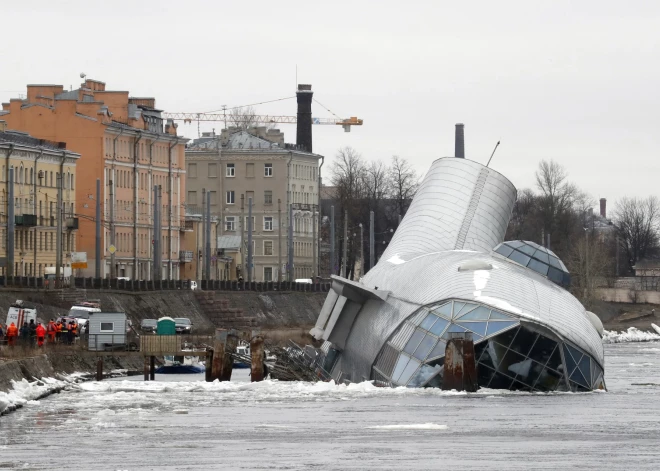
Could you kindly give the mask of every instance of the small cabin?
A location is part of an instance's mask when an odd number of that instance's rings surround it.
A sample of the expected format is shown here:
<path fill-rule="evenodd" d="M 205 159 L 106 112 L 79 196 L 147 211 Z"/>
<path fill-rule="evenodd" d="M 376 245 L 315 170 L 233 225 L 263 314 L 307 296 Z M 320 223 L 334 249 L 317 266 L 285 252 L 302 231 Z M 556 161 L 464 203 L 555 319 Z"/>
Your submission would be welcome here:
<path fill-rule="evenodd" d="M 112 350 L 119 346 L 125 345 L 127 341 L 127 318 L 126 313 L 116 312 L 97 312 L 89 314 L 88 329 L 89 337 L 88 350 L 94 351 Z"/>

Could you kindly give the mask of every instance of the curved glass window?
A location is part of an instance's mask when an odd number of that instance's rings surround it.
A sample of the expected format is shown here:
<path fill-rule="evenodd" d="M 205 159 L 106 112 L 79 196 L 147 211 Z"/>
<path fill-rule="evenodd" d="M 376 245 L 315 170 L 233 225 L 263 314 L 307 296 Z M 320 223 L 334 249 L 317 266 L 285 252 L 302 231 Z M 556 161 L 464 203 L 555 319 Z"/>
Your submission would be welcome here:
<path fill-rule="evenodd" d="M 518 318 L 476 303 L 457 300 L 450 300 L 442 303 L 421 308 L 400 325 L 381 350 L 373 366 L 372 377 L 384 383 L 412 387 L 441 387 L 445 349 L 452 333 L 465 333 L 474 340 L 478 382 L 480 387 L 530 391 L 588 391 L 604 387 L 603 370 L 592 357 L 570 343 L 558 341 L 542 333 L 536 328 L 521 324 Z"/>
<path fill-rule="evenodd" d="M 531 241 L 506 241 L 499 245 L 493 250 L 497 253 L 537 272 L 548 277 L 548 279 L 561 286 L 566 287 L 570 287 L 570 275 L 566 267 L 560 259 L 550 250 Z"/>

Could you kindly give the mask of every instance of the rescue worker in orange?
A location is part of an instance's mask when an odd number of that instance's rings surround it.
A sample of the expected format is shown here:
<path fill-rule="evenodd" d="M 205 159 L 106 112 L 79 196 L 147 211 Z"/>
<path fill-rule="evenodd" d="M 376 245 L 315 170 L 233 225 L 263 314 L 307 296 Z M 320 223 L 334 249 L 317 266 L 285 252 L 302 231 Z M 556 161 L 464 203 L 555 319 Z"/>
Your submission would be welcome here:
<path fill-rule="evenodd" d="M 15 344 L 16 339 L 18 335 L 18 330 L 14 322 L 12 322 L 8 328 L 7 326 L 7 330 L 6 334 L 9 346 L 14 346 Z"/>
<path fill-rule="evenodd" d="M 46 330 L 43 325 L 43 324 L 39 323 L 36 328 L 36 335 L 38 347 L 42 347 L 43 346 L 46 334 Z"/>
<path fill-rule="evenodd" d="M 48 342 L 52 344 L 53 343 L 55 342 L 55 338 L 57 331 L 57 327 L 53 319 L 51 319 L 48 324 L 47 328 Z"/>
<path fill-rule="evenodd" d="M 57 330 L 56 331 L 56 337 L 58 342 L 62 342 L 63 341 L 62 336 L 63 329 L 63 325 L 61 320 L 58 320 L 57 324 L 56 325 Z"/>

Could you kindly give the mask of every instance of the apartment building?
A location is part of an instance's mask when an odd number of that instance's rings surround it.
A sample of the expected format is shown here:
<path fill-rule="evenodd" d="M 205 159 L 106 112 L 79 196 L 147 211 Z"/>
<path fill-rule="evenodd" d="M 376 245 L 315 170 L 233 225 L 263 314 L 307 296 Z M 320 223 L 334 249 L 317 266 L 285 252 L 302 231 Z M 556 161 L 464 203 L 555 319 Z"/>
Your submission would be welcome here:
<path fill-rule="evenodd" d="M 188 213 L 201 212 L 203 190 L 210 192 L 210 212 L 222 221 L 218 233 L 219 240 L 218 247 L 226 252 L 218 255 L 231 258 L 229 271 L 220 271 L 220 279 L 247 279 L 247 257 L 249 201 L 252 201 L 252 237 L 254 266 L 252 281 L 277 281 L 279 276 L 286 281 L 288 274 L 287 264 L 289 241 L 288 230 L 291 205 L 293 220 L 293 267 L 291 274 L 293 278 L 310 278 L 314 272 L 314 222 L 317 215 L 319 156 L 284 143 L 283 134 L 277 130 L 256 127 L 247 129 L 228 128 L 219 135 L 207 132 L 199 139 L 192 141 L 186 150 L 187 181 L 186 185 Z M 240 240 L 241 254 L 227 255 L 234 239 L 226 236 L 238 236 Z"/>
<path fill-rule="evenodd" d="M 105 83 L 86 78 L 80 88 L 67 91 L 60 85 L 28 85 L 26 99 L 13 99 L 1 105 L 0 118 L 5 120 L 10 128 L 26 132 L 38 138 L 66 142 L 67 148 L 81 155 L 77 165 L 78 180 L 75 189 L 75 207 L 80 227 L 76 237 L 78 251 L 87 253 L 88 267 L 81 276 L 95 276 L 95 230 L 96 180 L 100 179 L 102 187 L 101 201 L 103 218 L 102 245 L 100 276 L 123 276 L 135 279 L 179 279 L 180 251 L 184 217 L 185 179 L 185 139 L 177 135 L 176 126 L 171 120 L 164 122 L 153 98 L 130 97 L 128 91 L 107 90 Z M 153 188 L 156 184 L 162 187 L 163 200 L 161 234 L 153 234 Z M 163 264 L 159 273 L 152 273 L 153 240 L 156 235 L 161 238 Z"/>
<path fill-rule="evenodd" d="M 17 276 L 43 276 L 46 267 L 54 267 L 56 262 L 58 180 L 62 175 L 62 266 L 71 266 L 71 253 L 76 251 L 76 237 L 78 230 L 78 219 L 75 215 L 76 209 L 75 189 L 78 184 L 76 165 L 80 158 L 79 154 L 66 150 L 65 143 L 52 142 L 34 138 L 25 133 L 8 130 L 5 122 L 0 119 L 0 161 L 2 165 L 0 176 L 0 185 L 2 193 L 0 197 L 0 268 L 2 275 L 10 274 L 7 265 L 7 227 L 9 179 L 9 169 L 14 169 L 14 262 L 12 275 Z"/>

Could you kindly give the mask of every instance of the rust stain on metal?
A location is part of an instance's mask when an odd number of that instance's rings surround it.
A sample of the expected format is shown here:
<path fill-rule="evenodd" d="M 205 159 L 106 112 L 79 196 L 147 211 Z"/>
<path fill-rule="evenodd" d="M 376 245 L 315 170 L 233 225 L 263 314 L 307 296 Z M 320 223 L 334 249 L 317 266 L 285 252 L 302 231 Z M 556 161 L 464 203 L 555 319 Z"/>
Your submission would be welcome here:
<path fill-rule="evenodd" d="M 461 335 L 456 335 L 447 342 L 445 354 L 442 390 L 452 390 L 474 392 L 478 389 L 476 370 L 474 347 L 473 340 L 467 336 Z"/>

